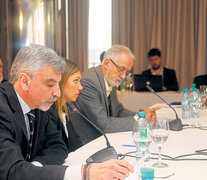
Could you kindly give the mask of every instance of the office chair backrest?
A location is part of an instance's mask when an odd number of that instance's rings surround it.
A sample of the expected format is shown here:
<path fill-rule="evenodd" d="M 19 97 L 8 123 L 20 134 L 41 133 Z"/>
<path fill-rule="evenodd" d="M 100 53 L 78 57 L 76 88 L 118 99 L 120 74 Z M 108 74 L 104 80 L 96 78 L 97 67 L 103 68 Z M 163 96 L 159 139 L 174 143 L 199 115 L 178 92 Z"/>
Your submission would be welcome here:
<path fill-rule="evenodd" d="M 207 85 L 207 75 L 198 75 L 200 76 L 196 76 L 195 75 L 194 80 L 193 82 L 196 84 L 196 88 L 198 88 L 199 89 L 201 85 Z"/>

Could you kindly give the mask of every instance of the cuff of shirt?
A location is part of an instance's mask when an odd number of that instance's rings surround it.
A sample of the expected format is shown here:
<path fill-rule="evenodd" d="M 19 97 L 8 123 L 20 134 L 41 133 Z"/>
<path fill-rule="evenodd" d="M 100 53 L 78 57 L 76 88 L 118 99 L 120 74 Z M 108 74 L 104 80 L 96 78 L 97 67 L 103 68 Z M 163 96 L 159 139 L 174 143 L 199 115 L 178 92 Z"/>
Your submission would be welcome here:
<path fill-rule="evenodd" d="M 34 166 L 43 167 L 43 166 L 40 162 L 36 161 L 32 161 L 34 162 L 31 162 Z"/>
<path fill-rule="evenodd" d="M 81 173 L 81 171 L 82 165 L 69 165 L 71 166 L 67 167 L 66 172 L 65 170 L 64 180 L 75 180 L 73 179 L 78 180 L 82 180 Z"/>

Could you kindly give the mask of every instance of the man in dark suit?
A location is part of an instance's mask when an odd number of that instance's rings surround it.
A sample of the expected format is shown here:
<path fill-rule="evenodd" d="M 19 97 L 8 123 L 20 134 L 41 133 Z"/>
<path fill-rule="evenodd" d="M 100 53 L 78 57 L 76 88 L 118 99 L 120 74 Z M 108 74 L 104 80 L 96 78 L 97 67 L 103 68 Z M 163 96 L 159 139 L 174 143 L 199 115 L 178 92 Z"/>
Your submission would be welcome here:
<path fill-rule="evenodd" d="M 151 69 L 146 70 L 141 73 L 144 75 L 146 75 L 150 77 L 152 75 L 161 75 L 162 77 L 163 86 L 159 89 L 161 89 L 164 91 L 178 91 L 179 89 L 178 83 L 177 81 L 176 74 L 175 70 L 170 69 L 168 68 L 162 67 L 162 59 L 161 52 L 159 49 L 155 48 L 152 48 L 148 53 L 149 64 L 151 65 Z"/>
<path fill-rule="evenodd" d="M 61 165 L 68 154 L 66 147 L 60 136 L 60 133 L 46 111 L 50 108 L 60 94 L 59 82 L 61 78 L 61 74 L 65 67 L 65 61 L 54 52 L 53 50 L 40 45 L 33 45 L 20 49 L 11 67 L 9 82 L 1 83 L 0 86 L 0 180 L 59 180 L 82 179 L 86 179 L 86 177 L 103 180 L 102 179 L 103 174 L 111 180 L 113 176 L 117 179 L 123 179 L 127 177 L 129 173 L 133 171 L 133 167 L 125 161 L 119 160 L 111 160 L 101 163 L 91 165 L 89 170 L 88 165 L 71 166 L 69 167 Z"/>
<path fill-rule="evenodd" d="M 45 112 L 55 101 L 60 92 L 58 83 L 61 78 L 61 71 L 64 70 L 65 62 L 52 50 L 43 46 L 31 45 L 20 50 L 15 59 L 11 69 L 9 82 L 1 83 L 0 86 L 0 165 L 0 179 L 4 180 L 37 179 L 63 179 L 66 167 L 54 165 L 62 164 L 67 156 L 67 151 L 65 145 L 60 139 L 60 135 L 53 123 L 50 120 L 46 112 Z M 34 120 L 34 127 L 29 125 L 29 117 L 28 113 L 30 110 L 34 110 L 33 114 Z M 54 171 L 55 167 L 58 170 Z"/>
<path fill-rule="evenodd" d="M 105 52 L 104 58 L 102 62 L 102 65 L 94 68 L 92 68 L 82 74 L 82 79 L 81 81 L 83 88 L 76 102 L 78 109 L 91 121 L 100 128 L 106 133 L 118 132 L 123 131 L 128 131 L 133 129 L 134 121 L 133 116 L 138 112 L 133 112 L 125 108 L 119 101 L 117 97 L 116 90 L 116 86 L 120 84 L 129 74 L 133 64 L 135 58 L 130 49 L 124 46 L 120 45 L 113 45 L 109 50 Z M 100 136 L 101 134 L 87 122 L 83 119 L 79 119 L 72 122 L 75 129 L 78 129 L 77 133 L 80 136 L 83 143 L 86 143 Z M 155 111 L 157 108 L 149 110 L 146 110 L 148 119 L 152 119 L 149 116 L 155 115 Z"/>

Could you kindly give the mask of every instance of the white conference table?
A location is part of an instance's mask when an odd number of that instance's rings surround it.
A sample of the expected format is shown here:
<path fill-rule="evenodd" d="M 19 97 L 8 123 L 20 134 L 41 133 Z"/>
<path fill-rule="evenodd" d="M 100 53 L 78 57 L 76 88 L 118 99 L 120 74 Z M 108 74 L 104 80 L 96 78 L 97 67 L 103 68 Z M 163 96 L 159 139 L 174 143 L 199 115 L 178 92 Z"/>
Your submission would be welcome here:
<path fill-rule="evenodd" d="M 131 92 L 117 92 L 118 98 L 119 100 L 124 106 L 125 107 L 133 111 L 137 111 L 138 110 L 142 107 L 146 108 L 151 106 L 157 103 L 162 103 L 162 101 L 156 96 L 153 93 L 149 92 L 139 92 L 133 91 Z M 157 94 L 161 96 L 163 98 L 169 103 L 174 102 L 180 102 L 181 100 L 182 92 L 168 91 L 164 91 L 166 92 L 158 92 Z"/>
<path fill-rule="evenodd" d="M 163 146 L 162 150 L 162 154 L 168 155 L 174 157 L 185 154 L 190 154 L 195 152 L 195 150 L 207 149 L 207 131 L 199 129 L 193 128 L 187 128 L 179 132 L 175 131 L 170 131 L 170 135 L 167 140 Z M 176 174 L 167 179 L 171 180 L 188 180 L 207 179 L 206 170 L 207 172 L 207 160 L 203 161 L 190 160 L 180 161 L 173 161 L 163 160 L 170 166 L 166 168 L 154 168 L 155 172 L 155 176 L 166 176 L 172 173 Z M 102 136 L 80 148 L 74 152 L 70 153 L 65 163 L 66 165 L 75 164 L 85 164 L 86 159 L 91 155 L 100 150 L 106 147 L 106 143 L 104 137 Z M 131 132 L 121 132 L 123 133 L 118 133 L 106 134 L 111 144 L 116 150 L 119 155 L 119 153 L 123 154 L 131 151 L 135 151 L 135 147 L 126 147 L 122 145 L 132 142 Z M 163 107 L 163 108 L 157 111 L 157 115 L 167 117 L 173 119 L 175 116 L 173 111 L 167 107 Z M 203 125 L 207 125 L 207 110 L 201 110 L 200 115 L 199 122 Z M 150 147 L 150 153 L 157 153 L 157 149 L 156 145 L 152 143 Z M 132 164 L 136 163 L 135 162 L 135 158 L 127 157 L 124 159 L 128 161 Z M 183 123 L 188 124 L 192 124 L 196 120 L 190 119 L 192 120 L 182 120 Z M 201 155 L 195 156 L 189 158 L 198 158 L 207 159 L 207 156 Z M 152 164 L 158 160 L 151 160 L 147 163 L 147 167 L 151 167 Z M 127 180 L 135 180 L 135 173 L 130 175 Z M 181 108 L 176 108 L 176 109 L 180 117 L 181 112 Z"/>

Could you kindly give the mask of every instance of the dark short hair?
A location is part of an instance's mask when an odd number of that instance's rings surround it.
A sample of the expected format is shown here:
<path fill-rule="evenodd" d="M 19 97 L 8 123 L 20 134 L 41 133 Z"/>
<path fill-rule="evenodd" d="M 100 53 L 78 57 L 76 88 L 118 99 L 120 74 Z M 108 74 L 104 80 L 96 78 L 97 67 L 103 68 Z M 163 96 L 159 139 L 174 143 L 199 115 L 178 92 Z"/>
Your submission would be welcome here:
<path fill-rule="evenodd" d="M 150 58 L 152 56 L 157 56 L 161 57 L 161 51 L 157 48 L 153 48 L 149 50 L 151 51 L 148 52 L 148 58 Z"/>
<path fill-rule="evenodd" d="M 105 53 L 105 51 L 103 51 L 100 55 L 100 60 L 102 63 Z"/>

